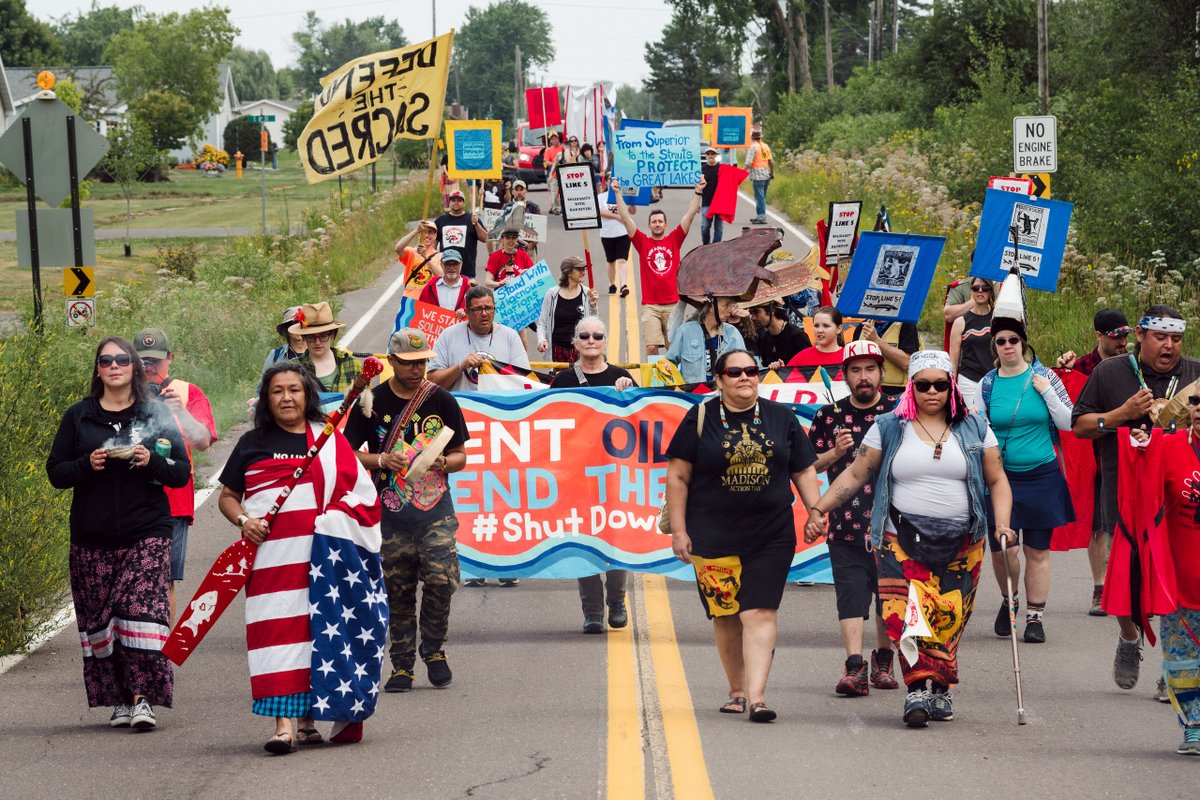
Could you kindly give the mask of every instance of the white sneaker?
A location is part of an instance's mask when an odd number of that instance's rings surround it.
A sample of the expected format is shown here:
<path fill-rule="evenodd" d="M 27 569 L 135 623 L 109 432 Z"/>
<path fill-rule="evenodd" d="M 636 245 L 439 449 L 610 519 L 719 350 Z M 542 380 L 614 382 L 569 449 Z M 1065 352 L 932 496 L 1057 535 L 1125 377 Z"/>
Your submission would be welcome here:
<path fill-rule="evenodd" d="M 155 716 L 149 703 L 143 698 L 134 705 L 132 710 L 131 727 L 136 731 L 147 731 L 155 729 L 157 725 Z"/>
<path fill-rule="evenodd" d="M 111 727 L 127 727 L 131 725 L 133 714 L 133 710 L 131 706 L 127 704 L 121 704 L 113 708 L 114 709 L 109 723 Z"/>

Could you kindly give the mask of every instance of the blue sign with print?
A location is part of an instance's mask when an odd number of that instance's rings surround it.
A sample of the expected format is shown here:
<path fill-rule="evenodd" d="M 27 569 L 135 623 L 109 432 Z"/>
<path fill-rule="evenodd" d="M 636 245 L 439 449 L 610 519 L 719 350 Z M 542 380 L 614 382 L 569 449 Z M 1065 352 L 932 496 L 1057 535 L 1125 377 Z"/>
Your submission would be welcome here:
<path fill-rule="evenodd" d="M 631 206 L 642 206 L 649 205 L 652 200 L 652 186 L 637 187 L 622 184 L 622 194 L 626 203 Z M 630 128 L 661 128 L 663 123 L 659 121 L 625 118 L 620 122 L 619 130 Z M 615 143 L 609 142 L 609 152 L 614 153 Z M 611 202 L 615 202 L 611 189 L 609 193 Z"/>
<path fill-rule="evenodd" d="M 1007 276 L 1014 261 L 1014 246 L 1012 228 L 1016 227 L 1016 258 L 1028 288 L 1056 292 L 1073 204 L 1067 202 L 1037 198 L 990 188 L 986 194 L 970 275 L 1000 282 Z"/>
<path fill-rule="evenodd" d="M 914 323 L 918 322 L 936 270 L 946 239 L 942 237 L 875 231 L 865 231 L 860 234 L 847 279 L 835 305 L 844 316 Z"/>
<path fill-rule="evenodd" d="M 488 129 L 457 129 L 454 134 L 453 141 L 457 171 L 489 171 L 494 168 L 493 137 L 492 131 Z"/>

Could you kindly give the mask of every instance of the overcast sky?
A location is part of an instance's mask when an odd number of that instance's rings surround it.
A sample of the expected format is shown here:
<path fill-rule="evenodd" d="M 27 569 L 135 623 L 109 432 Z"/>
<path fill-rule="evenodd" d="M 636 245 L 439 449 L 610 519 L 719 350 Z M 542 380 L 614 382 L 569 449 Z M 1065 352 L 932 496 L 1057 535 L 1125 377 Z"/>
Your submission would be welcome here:
<path fill-rule="evenodd" d="M 586 83 L 602 80 L 639 85 L 648 72 L 643 56 L 645 43 L 656 40 L 672 16 L 665 0 L 530 0 L 545 11 L 551 23 L 557 56 L 545 75 L 548 83 Z M 276 68 L 291 64 L 295 56 L 290 35 L 301 28 L 305 12 L 312 9 L 325 23 L 349 18 L 357 21 L 373 16 L 397 19 L 409 41 L 421 41 L 434 35 L 432 12 L 436 4 L 437 33 L 460 27 L 469 6 L 491 6 L 491 0 L 350 0 L 340 5 L 329 0 L 257 0 L 252 3 L 239 3 L 231 18 L 241 32 L 236 42 L 245 48 L 268 51 Z M 99 0 L 100 5 L 126 7 L 138 5 L 153 13 L 190 10 L 205 5 L 199 0 Z M 43 19 L 82 12 L 89 8 L 92 0 L 58 0 L 50 13 L 42 2 L 27 2 L 30 12 Z"/>

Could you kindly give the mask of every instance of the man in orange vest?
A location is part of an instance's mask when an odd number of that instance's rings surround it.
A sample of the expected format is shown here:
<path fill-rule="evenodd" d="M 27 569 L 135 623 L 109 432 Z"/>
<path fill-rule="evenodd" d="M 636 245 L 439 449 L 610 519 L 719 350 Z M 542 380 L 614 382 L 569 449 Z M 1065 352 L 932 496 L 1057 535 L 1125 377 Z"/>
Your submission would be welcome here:
<path fill-rule="evenodd" d="M 148 328 L 137 333 L 134 343 L 145 369 L 146 377 L 151 389 L 167 407 L 185 440 L 189 450 L 204 451 L 219 439 L 210 403 L 202 390 L 193 384 L 173 378 L 168 374 L 174 358 L 168 338 L 162 329 Z M 193 476 L 186 486 L 178 489 L 164 487 L 169 503 L 172 518 L 171 581 L 169 592 L 170 618 L 174 624 L 176 603 L 175 583 L 183 579 L 188 530 L 193 522 L 195 508 Z"/>
<path fill-rule="evenodd" d="M 755 217 L 750 220 L 750 224 L 766 224 L 766 196 L 768 185 L 774 177 L 773 155 L 768 145 L 762 141 L 762 129 L 754 129 L 751 135 L 752 143 L 747 153 L 743 167 L 749 171 L 749 177 L 752 181 L 755 199 L 756 213 Z"/>

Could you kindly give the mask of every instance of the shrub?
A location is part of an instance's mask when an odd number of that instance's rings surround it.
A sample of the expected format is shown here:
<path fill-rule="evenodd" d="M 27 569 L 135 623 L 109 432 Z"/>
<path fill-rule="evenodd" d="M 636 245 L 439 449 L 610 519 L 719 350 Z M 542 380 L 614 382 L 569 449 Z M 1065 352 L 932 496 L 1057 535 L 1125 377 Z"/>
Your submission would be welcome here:
<path fill-rule="evenodd" d="M 158 270 L 164 271 L 171 276 L 188 280 L 194 280 L 196 276 L 196 269 L 200 259 L 200 252 L 194 244 L 185 241 L 177 244 L 158 245 L 156 254 L 150 259 Z"/>
<path fill-rule="evenodd" d="M 231 120 L 227 125 L 223 133 L 223 144 L 225 151 L 229 154 L 242 153 L 246 164 L 260 162 L 262 152 L 261 148 L 260 123 L 251 122 L 248 117 L 242 116 Z M 266 160 L 270 162 L 278 144 L 272 140 L 268 130 L 268 148 L 266 152 Z"/>

